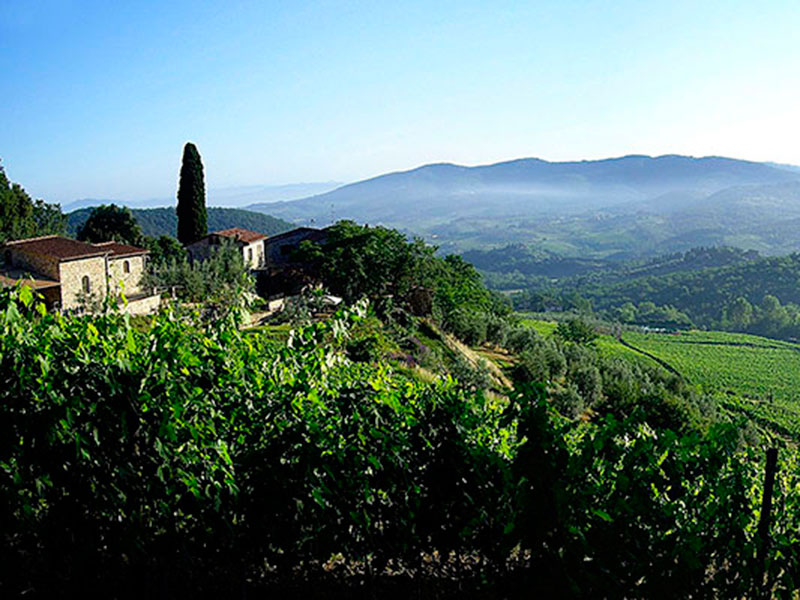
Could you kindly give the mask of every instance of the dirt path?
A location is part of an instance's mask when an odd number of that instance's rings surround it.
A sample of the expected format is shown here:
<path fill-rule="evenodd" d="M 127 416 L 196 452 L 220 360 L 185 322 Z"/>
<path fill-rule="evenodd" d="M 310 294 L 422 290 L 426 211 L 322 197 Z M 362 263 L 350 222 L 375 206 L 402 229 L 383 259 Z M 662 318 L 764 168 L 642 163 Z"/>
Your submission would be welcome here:
<path fill-rule="evenodd" d="M 450 350 L 463 356 L 472 366 L 476 368 L 481 364 L 485 364 L 488 369 L 494 384 L 501 388 L 513 389 L 513 384 L 497 364 L 479 354 L 471 348 L 463 343 L 453 336 L 443 331 L 431 321 L 426 320 L 427 325 L 441 337 L 445 344 Z"/>

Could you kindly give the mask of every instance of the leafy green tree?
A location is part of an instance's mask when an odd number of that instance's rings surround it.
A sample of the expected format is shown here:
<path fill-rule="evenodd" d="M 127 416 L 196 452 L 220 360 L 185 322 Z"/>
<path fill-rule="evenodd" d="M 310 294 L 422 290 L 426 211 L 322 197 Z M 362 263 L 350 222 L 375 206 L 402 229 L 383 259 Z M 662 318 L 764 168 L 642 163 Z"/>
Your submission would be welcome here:
<path fill-rule="evenodd" d="M 66 227 L 66 220 L 60 209 L 59 205 L 48 204 L 41 200 L 33 201 L 21 185 L 9 181 L 2 166 L 0 166 L 0 243 L 5 241 L 49 234 L 63 234 Z"/>
<path fill-rule="evenodd" d="M 555 335 L 566 341 L 570 341 L 580 344 L 592 344 L 598 335 L 593 326 L 581 318 L 573 318 L 568 321 L 559 323 L 555 331 Z"/>
<path fill-rule="evenodd" d="M 129 208 L 111 204 L 94 207 L 88 219 L 78 231 L 77 236 L 79 240 L 97 243 L 111 240 L 136 246 L 142 246 L 145 241 L 141 229 Z"/>
<path fill-rule="evenodd" d="M 146 246 L 150 252 L 149 260 L 153 264 L 169 263 L 170 261 L 181 260 L 185 257 L 186 252 L 182 245 L 173 237 L 168 235 L 162 235 L 157 238 L 151 237 L 146 237 Z"/>
<path fill-rule="evenodd" d="M 443 320 L 447 322 L 448 316 L 453 314 L 460 306 L 475 311 L 489 311 L 495 305 L 492 297 L 483 284 L 480 275 L 472 265 L 457 255 L 448 255 L 439 263 L 436 275 L 436 292 L 435 297 L 436 307 L 441 311 Z"/>
<path fill-rule="evenodd" d="M 613 316 L 622 323 L 631 323 L 636 320 L 637 312 L 635 305 L 628 301 L 613 311 Z"/>
<path fill-rule="evenodd" d="M 591 314 L 593 310 L 592 305 L 592 301 L 580 295 L 579 293 L 572 291 L 573 292 L 566 293 L 562 295 L 562 304 L 566 310 L 574 310 L 582 314 Z"/>
<path fill-rule="evenodd" d="M 751 323 L 753 318 L 753 307 L 748 300 L 740 295 L 728 308 L 727 315 L 730 325 L 735 328 L 743 330 L 747 328 Z"/>
<path fill-rule="evenodd" d="M 200 155 L 195 145 L 188 141 L 184 148 L 182 163 L 180 173 L 176 212 L 178 219 L 177 238 L 184 245 L 194 242 L 207 234 L 207 215 L 203 167 Z"/>
<path fill-rule="evenodd" d="M 415 286 L 432 286 L 437 268 L 434 254 L 435 248 L 429 247 L 420 240 L 408 241 L 402 233 L 389 228 L 361 226 L 352 221 L 341 221 L 328 229 L 328 237 L 324 246 L 308 242 L 302 242 L 294 256 L 295 260 L 311 265 L 316 274 L 332 293 L 343 296 L 349 302 L 364 296 L 375 299 L 390 295 L 403 299 Z"/>
<path fill-rule="evenodd" d="M 67 221 L 66 216 L 61 211 L 60 205 L 56 204 L 49 204 L 40 199 L 36 199 L 34 202 L 33 219 L 35 224 L 34 235 L 52 234 L 61 235 L 65 234 Z"/>
<path fill-rule="evenodd" d="M 420 239 L 409 240 L 401 233 L 390 228 L 361 226 L 351 221 L 341 221 L 328 229 L 328 238 L 324 245 L 303 241 L 292 258 L 305 265 L 309 265 L 320 282 L 334 294 L 342 296 L 346 301 L 352 301 L 365 296 L 375 300 L 409 308 L 415 305 L 414 298 L 425 296 L 433 316 L 447 329 L 471 344 L 479 344 L 487 340 L 489 315 L 504 318 L 509 315 L 511 307 L 505 299 L 488 291 L 476 269 L 459 256 L 449 255 L 442 259 L 435 256 L 436 248 L 426 244 Z M 506 333 L 494 324 L 492 330 L 492 342 Z"/>

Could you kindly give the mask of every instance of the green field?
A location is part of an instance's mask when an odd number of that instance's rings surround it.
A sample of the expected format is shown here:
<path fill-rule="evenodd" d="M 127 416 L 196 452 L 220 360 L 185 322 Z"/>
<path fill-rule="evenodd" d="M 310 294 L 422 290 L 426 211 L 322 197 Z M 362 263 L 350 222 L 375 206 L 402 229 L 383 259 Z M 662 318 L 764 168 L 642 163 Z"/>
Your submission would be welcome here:
<path fill-rule="evenodd" d="M 554 322 L 528 318 L 521 319 L 521 324 L 533 328 L 541 335 L 546 337 L 552 334 L 555 330 L 558 324 Z"/>
<path fill-rule="evenodd" d="M 743 334 L 692 331 L 676 334 L 625 332 L 623 339 L 636 348 L 661 359 L 677 371 L 689 382 L 700 386 L 704 391 L 720 393 L 719 397 L 727 408 L 746 414 L 759 423 L 793 435 L 800 435 L 800 345 Z"/>
<path fill-rule="evenodd" d="M 645 355 L 622 344 L 615 338 L 609 335 L 600 335 L 595 342 L 595 346 L 600 354 L 607 357 L 619 358 L 644 364 L 651 366 L 659 366 L 658 363 Z"/>

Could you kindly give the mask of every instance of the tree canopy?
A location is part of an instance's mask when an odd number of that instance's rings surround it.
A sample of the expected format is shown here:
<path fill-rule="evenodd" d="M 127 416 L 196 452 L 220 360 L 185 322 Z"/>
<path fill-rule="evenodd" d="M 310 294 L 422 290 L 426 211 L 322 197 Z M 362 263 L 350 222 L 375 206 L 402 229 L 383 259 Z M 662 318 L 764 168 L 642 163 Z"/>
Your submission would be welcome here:
<path fill-rule="evenodd" d="M 145 236 L 146 248 L 150 251 L 150 263 L 155 264 L 159 264 L 181 259 L 185 258 L 186 251 L 183 247 L 174 237 L 167 235 L 162 235 L 157 238 Z"/>
<path fill-rule="evenodd" d="M 112 204 L 103 205 L 93 208 L 88 219 L 78 231 L 76 236 L 79 240 L 97 243 L 112 240 L 137 246 L 143 246 L 145 241 L 142 231 L 129 208 Z"/>
<path fill-rule="evenodd" d="M 328 228 L 328 237 L 324 245 L 303 241 L 294 256 L 295 260 L 312 266 L 321 282 L 333 293 L 352 301 L 365 297 L 376 299 L 391 296 L 396 303 L 408 303 L 415 292 L 423 290 L 431 296 L 435 307 L 446 320 L 447 315 L 460 308 L 468 308 L 474 311 L 491 310 L 494 302 L 492 296 L 483 285 L 479 274 L 471 265 L 455 255 L 440 258 L 436 256 L 436 248 L 417 238 L 410 241 L 400 232 L 380 226 L 375 227 L 363 226 L 344 220 Z"/>
<path fill-rule="evenodd" d="M 11 240 L 51 234 L 63 234 L 67 223 L 59 205 L 45 203 L 42 199 L 33 200 L 20 184 L 9 181 L 2 166 L 0 166 L 0 243 Z"/>
<path fill-rule="evenodd" d="M 196 147 L 192 142 L 187 142 L 184 149 L 177 196 L 177 206 L 176 213 L 178 218 L 177 239 L 184 244 L 189 244 L 201 238 L 207 234 L 207 220 L 204 178 L 202 160 Z"/>

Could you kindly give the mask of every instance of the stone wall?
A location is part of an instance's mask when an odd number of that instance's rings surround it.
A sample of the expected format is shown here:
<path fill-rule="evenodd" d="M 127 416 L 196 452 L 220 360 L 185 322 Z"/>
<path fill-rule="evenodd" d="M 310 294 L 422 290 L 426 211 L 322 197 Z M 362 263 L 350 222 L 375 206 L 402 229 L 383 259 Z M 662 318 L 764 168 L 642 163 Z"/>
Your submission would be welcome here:
<path fill-rule="evenodd" d="M 143 255 L 123 257 L 109 257 L 108 265 L 109 273 L 109 289 L 114 296 L 124 293 L 128 297 L 142 293 L 141 280 L 144 273 L 145 263 L 145 259 Z M 130 271 L 125 273 L 125 266 L 126 262 Z"/>
<path fill-rule="evenodd" d="M 127 305 L 119 304 L 119 310 L 122 312 L 126 312 L 132 315 L 136 315 L 151 314 L 157 311 L 160 305 L 161 296 L 158 294 L 133 300 L 129 300 Z"/>
<path fill-rule="evenodd" d="M 65 261 L 60 263 L 61 300 L 61 306 L 63 310 L 69 310 L 81 307 L 79 298 L 83 290 L 83 276 L 89 277 L 90 290 L 89 295 L 90 301 L 102 301 L 105 297 L 107 289 L 106 266 L 106 257 L 100 256 Z"/>
<path fill-rule="evenodd" d="M 21 250 L 10 246 L 7 250 L 10 251 L 12 265 L 6 265 L 17 269 L 25 269 L 49 278 L 58 281 L 59 277 L 59 262 L 57 258 L 49 257 Z"/>
<path fill-rule="evenodd" d="M 236 243 L 240 248 L 245 266 L 250 269 L 260 268 L 265 265 L 264 239 L 247 244 L 240 241 Z M 192 261 L 203 261 L 209 258 L 212 252 L 212 248 L 218 247 L 222 244 L 211 235 L 186 246 Z"/>

